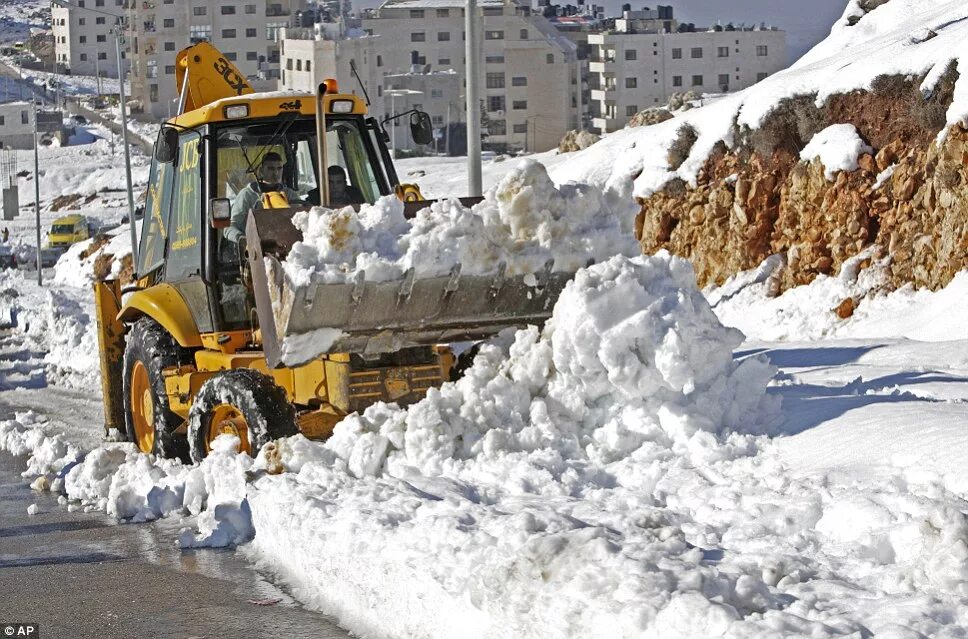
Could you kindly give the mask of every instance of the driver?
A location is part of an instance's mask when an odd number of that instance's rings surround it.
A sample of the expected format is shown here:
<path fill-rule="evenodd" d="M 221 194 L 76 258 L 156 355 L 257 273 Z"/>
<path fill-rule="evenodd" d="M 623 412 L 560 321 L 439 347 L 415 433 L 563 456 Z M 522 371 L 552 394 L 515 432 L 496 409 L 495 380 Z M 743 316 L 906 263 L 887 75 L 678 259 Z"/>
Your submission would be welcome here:
<path fill-rule="evenodd" d="M 269 152 L 264 155 L 256 172 L 257 181 L 253 181 L 238 193 L 232 205 L 230 226 L 225 229 L 224 234 L 227 239 L 236 243 L 244 236 L 247 217 L 250 210 L 262 208 L 262 194 L 275 191 L 280 191 L 284 193 L 291 204 L 300 200 L 297 192 L 282 183 L 284 161 L 278 152 Z"/>
<path fill-rule="evenodd" d="M 330 191 L 329 196 L 330 200 L 329 207 L 340 207 L 348 205 L 365 203 L 365 199 L 359 189 L 353 185 L 349 185 L 345 171 L 340 165 L 330 165 L 327 170 L 327 175 Z M 306 202 L 315 205 L 320 205 L 320 191 L 318 187 L 311 190 L 307 195 Z"/>

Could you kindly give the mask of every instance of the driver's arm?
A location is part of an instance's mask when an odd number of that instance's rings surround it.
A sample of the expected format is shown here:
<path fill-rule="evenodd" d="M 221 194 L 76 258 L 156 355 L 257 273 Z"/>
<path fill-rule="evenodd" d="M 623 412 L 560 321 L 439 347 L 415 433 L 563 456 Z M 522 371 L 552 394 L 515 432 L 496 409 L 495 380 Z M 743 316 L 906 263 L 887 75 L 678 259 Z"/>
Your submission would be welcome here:
<path fill-rule="evenodd" d="M 237 196 L 232 205 L 230 226 L 226 227 L 224 231 L 224 235 L 227 240 L 237 243 L 245 236 L 245 228 L 248 212 L 258 203 L 258 195 L 251 187 L 245 187 Z"/>

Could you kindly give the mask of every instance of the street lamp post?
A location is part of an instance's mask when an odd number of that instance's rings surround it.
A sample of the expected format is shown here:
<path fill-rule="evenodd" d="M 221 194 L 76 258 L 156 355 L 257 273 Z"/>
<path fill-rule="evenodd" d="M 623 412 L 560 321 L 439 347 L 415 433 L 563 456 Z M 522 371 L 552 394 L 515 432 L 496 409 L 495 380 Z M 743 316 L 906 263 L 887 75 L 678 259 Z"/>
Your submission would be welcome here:
<path fill-rule="evenodd" d="M 35 192 L 36 241 L 36 260 L 38 275 L 38 286 L 43 286 L 42 265 L 41 234 L 40 218 L 39 195 L 40 191 L 39 184 L 39 143 L 37 102 L 34 98 L 33 103 L 34 133 L 34 160 L 35 168 L 34 172 Z"/>
<path fill-rule="evenodd" d="M 480 35 L 478 11 L 476 0 L 468 0 L 465 12 L 465 30 L 466 34 L 465 49 L 467 132 L 468 196 L 475 197 L 482 195 L 481 162 L 481 131 L 479 59 L 480 49 Z"/>
<path fill-rule="evenodd" d="M 123 147 L 124 148 L 129 216 L 129 222 L 132 262 L 136 270 L 138 262 L 138 250 L 136 234 L 136 226 L 131 167 L 128 134 L 124 68 L 121 47 L 123 36 L 120 22 L 111 30 L 115 34 L 119 84 L 119 91 L 122 125 Z"/>

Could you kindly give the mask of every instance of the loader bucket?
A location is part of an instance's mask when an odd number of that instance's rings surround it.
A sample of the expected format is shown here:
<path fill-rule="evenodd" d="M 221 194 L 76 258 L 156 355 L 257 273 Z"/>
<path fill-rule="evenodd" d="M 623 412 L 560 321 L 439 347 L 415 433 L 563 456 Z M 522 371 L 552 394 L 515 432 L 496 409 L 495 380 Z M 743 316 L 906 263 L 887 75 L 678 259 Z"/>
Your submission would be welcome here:
<path fill-rule="evenodd" d="M 362 272 L 352 282 L 333 284 L 313 281 L 306 286 L 294 287 L 286 280 L 281 264 L 293 244 L 301 238 L 301 232 L 291 224 L 292 210 L 250 212 L 247 228 L 247 254 L 265 356 L 270 367 L 298 366 L 324 354 L 341 352 L 360 353 L 393 352 L 405 347 L 484 339 L 506 328 L 542 323 L 550 317 L 554 304 L 573 272 L 555 272 L 552 260 L 536 273 L 507 275 L 504 263 L 492 273 L 481 275 L 462 275 L 459 264 L 444 276 L 416 277 L 412 269 L 397 281 L 368 282 Z"/>

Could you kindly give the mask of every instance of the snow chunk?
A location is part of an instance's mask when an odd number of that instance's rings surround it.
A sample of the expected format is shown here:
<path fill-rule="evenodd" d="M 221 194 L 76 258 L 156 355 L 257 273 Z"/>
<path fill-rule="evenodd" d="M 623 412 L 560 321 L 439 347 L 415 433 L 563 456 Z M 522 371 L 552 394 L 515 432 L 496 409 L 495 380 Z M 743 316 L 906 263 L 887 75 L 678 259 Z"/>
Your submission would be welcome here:
<path fill-rule="evenodd" d="M 858 160 L 861 155 L 867 153 L 872 153 L 873 149 L 861 139 L 857 130 L 852 124 L 838 124 L 830 126 L 816 134 L 802 151 L 800 155 L 801 160 L 808 162 L 819 158 L 825 169 L 825 176 L 828 181 L 833 181 L 837 172 L 842 171 L 854 171 L 858 169 Z"/>

